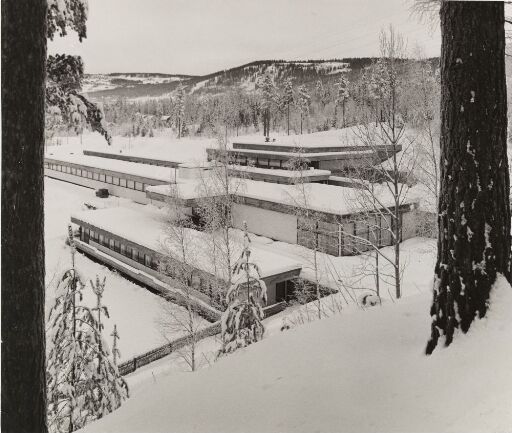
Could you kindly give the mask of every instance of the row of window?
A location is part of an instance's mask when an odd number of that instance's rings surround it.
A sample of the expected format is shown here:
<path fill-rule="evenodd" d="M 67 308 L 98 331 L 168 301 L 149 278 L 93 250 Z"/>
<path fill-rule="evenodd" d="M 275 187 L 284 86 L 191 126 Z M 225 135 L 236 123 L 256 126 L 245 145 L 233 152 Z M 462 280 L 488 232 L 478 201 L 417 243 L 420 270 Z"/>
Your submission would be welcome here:
<path fill-rule="evenodd" d="M 99 232 L 84 227 L 81 231 L 81 240 L 87 243 L 91 240 L 107 248 L 133 260 L 141 264 L 154 270 L 158 270 L 158 260 L 155 256 L 148 254 L 126 245 L 115 239 L 107 236 Z"/>
<path fill-rule="evenodd" d="M 146 184 L 124 178 L 108 175 L 85 169 L 78 168 L 62 164 L 60 164 L 45 162 L 44 167 L 48 169 L 57 171 L 85 178 L 87 178 L 101 182 L 139 191 L 145 191 Z"/>
<path fill-rule="evenodd" d="M 82 228 L 80 234 L 80 238 L 83 242 L 88 243 L 92 241 L 141 264 L 156 271 L 158 271 L 172 278 L 178 278 L 177 274 L 181 266 L 177 263 L 173 265 L 169 262 L 161 267 L 159 258 L 155 255 L 145 253 L 123 243 L 100 232 L 86 228 Z M 215 291 L 210 279 L 203 277 L 193 270 L 190 273 L 190 278 L 187 278 L 187 285 L 209 296 L 212 304 L 218 307 L 223 304 L 223 297 L 217 289 Z"/>
<path fill-rule="evenodd" d="M 372 249 L 372 245 L 380 247 L 392 244 L 392 236 L 389 230 L 391 226 L 391 218 L 388 216 L 375 215 L 366 220 L 357 221 L 340 224 L 336 224 L 319 221 L 309 218 L 298 218 L 298 224 L 297 243 L 308 248 L 313 249 L 317 248 L 320 251 L 335 256 L 339 256 L 359 254 Z"/>

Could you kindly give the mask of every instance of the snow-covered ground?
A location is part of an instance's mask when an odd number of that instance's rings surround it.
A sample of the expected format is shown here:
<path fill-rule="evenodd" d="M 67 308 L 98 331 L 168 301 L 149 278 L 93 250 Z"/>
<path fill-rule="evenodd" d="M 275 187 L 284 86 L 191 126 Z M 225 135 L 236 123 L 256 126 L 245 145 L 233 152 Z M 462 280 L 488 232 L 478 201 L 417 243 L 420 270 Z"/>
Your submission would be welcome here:
<path fill-rule="evenodd" d="M 89 285 L 89 279 L 93 279 L 98 275 L 107 278 L 103 301 L 109 310 L 110 318 L 105 320 L 105 335 L 108 342 L 112 341 L 110 336 L 115 323 L 121 338 L 119 342 L 121 362 L 168 342 L 162 334 L 158 322 L 166 313 L 165 307 L 166 301 L 142 287 L 130 282 L 118 274 L 80 254 L 76 254 L 76 267 L 87 280 L 87 286 L 84 292 L 84 303 L 92 308 L 95 304 L 95 298 Z M 62 272 L 70 263 L 69 249 L 65 244 L 70 215 L 85 208 L 84 203 L 98 201 L 94 194 L 94 190 L 51 179 L 45 178 L 45 228 L 47 283 L 47 309 L 53 304 L 54 285 Z M 111 197 L 109 205 L 135 207 L 139 206 L 127 200 Z M 181 335 L 177 331 L 176 335 L 166 336 L 175 339 Z M 172 308 L 181 309 L 177 305 Z"/>
<path fill-rule="evenodd" d="M 86 427 L 84 432 L 163 432 L 167 431 L 224 433 L 237 432 L 418 432 L 507 432 L 512 424 L 512 369 L 511 321 L 512 289 L 502 278 L 493 293 L 489 312 L 486 318 L 475 323 L 467 335 L 459 335 L 448 349 L 439 347 L 430 358 L 423 354 L 429 331 L 429 314 L 430 293 L 426 293 L 382 306 L 339 315 L 277 334 L 217 362 L 210 368 L 191 374 L 164 373 L 150 377 L 119 410 Z"/>
<path fill-rule="evenodd" d="M 200 138 L 188 137 L 177 139 L 174 134 L 169 130 L 164 130 L 161 134 L 154 137 L 125 137 L 117 135 L 112 138 L 112 143 L 111 147 L 99 133 L 87 133 L 83 135 L 81 141 L 79 136 L 72 136 L 55 138 L 53 142 L 59 141 L 62 145 L 51 145 L 47 147 L 46 155 L 56 157 L 60 155 L 69 155 L 69 152 L 80 153 L 84 150 L 93 150 L 114 153 L 120 153 L 151 158 L 181 162 L 189 162 L 187 161 L 199 162 L 206 161 L 206 148 L 211 147 L 216 147 L 216 140 L 208 138 Z"/>

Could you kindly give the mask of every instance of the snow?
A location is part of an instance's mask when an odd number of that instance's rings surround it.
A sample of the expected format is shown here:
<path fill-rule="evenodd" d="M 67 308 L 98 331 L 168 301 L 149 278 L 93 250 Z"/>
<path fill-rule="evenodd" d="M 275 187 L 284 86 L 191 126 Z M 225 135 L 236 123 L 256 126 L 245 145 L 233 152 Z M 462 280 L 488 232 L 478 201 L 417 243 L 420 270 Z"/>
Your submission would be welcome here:
<path fill-rule="evenodd" d="M 216 140 L 209 138 L 200 138 L 188 137 L 177 139 L 172 131 L 166 129 L 162 134 L 154 137 L 125 137 L 117 135 L 113 137 L 112 145 L 108 146 L 105 140 L 100 134 L 94 133 L 84 134 L 82 138 L 82 145 L 80 145 L 80 136 L 59 137 L 60 141 L 65 144 L 58 146 L 49 146 L 47 153 L 54 153 L 54 155 L 65 154 L 72 152 L 76 154 L 81 153 L 84 149 L 104 152 L 149 158 L 179 162 L 185 162 L 206 161 L 206 148 L 216 147 Z"/>
<path fill-rule="evenodd" d="M 428 313 L 431 295 L 426 293 L 399 302 L 338 315 L 270 336 L 233 355 L 220 359 L 211 367 L 192 374 L 162 372 L 138 387 L 129 400 L 117 411 L 86 427 L 83 432 L 162 432 L 166 431 L 226 433 L 237 432 L 325 432 L 348 431 L 381 432 L 458 432 L 509 431 L 512 420 L 512 373 L 510 369 L 512 321 L 509 313 L 512 307 L 512 290 L 504 278 L 499 278 L 492 293 L 491 306 L 486 318 L 475 322 L 467 335 L 457 335 L 449 348 L 438 347 L 429 358 L 423 354 L 428 335 L 430 319 Z"/>
<path fill-rule="evenodd" d="M 47 158 L 95 168 L 123 173 L 155 180 L 159 183 L 168 183 L 176 177 L 175 169 L 167 167 L 144 164 L 93 156 L 84 155 L 80 153 L 67 153 L 62 152 L 50 152 L 45 156 Z"/>
<path fill-rule="evenodd" d="M 291 148 L 306 148 L 354 146 L 360 144 L 359 134 L 361 134 L 357 126 L 340 129 L 335 129 L 307 134 L 287 135 L 283 132 L 280 134 L 273 133 L 270 137 L 270 142 L 266 142 L 264 136 L 260 135 L 252 135 L 233 137 L 231 142 L 238 143 L 262 144 L 270 146 L 274 145 L 283 146 L 287 146 Z M 376 127 L 372 124 L 368 126 L 370 131 L 374 131 Z"/>
<path fill-rule="evenodd" d="M 297 178 L 300 176 L 301 172 L 296 170 L 281 169 L 275 168 L 264 168 L 249 166 L 242 166 L 232 164 L 234 165 L 230 165 L 230 169 L 244 173 L 268 174 L 270 175 L 289 178 L 290 179 Z M 304 178 L 310 177 L 321 176 L 330 176 L 331 172 L 329 170 L 313 169 L 301 171 Z"/>
<path fill-rule="evenodd" d="M 341 215 L 351 214 L 362 210 L 360 194 L 357 189 L 346 187 L 316 183 L 308 183 L 303 185 L 307 195 L 309 209 L 316 211 Z M 235 187 L 238 196 L 293 206 L 303 206 L 303 199 L 301 191 L 296 185 L 282 184 L 245 179 L 237 179 L 233 181 L 239 187 Z M 188 199 L 202 197 L 201 180 L 192 180 L 186 181 L 178 178 L 179 186 L 179 194 L 181 198 Z M 384 185 L 380 185 L 375 188 L 375 193 L 382 205 L 389 206 L 394 206 L 394 199 L 388 188 Z M 145 190 L 163 195 L 170 195 L 171 193 L 169 185 L 148 186 Z M 419 199 L 416 194 L 401 199 L 402 204 L 407 203 L 411 204 L 416 203 Z"/>
<path fill-rule="evenodd" d="M 77 268 L 86 279 L 87 287 L 84 293 L 84 302 L 93 307 L 96 301 L 89 284 L 89 279 L 95 279 L 96 275 L 106 276 L 106 287 L 102 300 L 109 310 L 111 318 L 104 321 L 106 340 L 111 344 L 111 335 L 115 323 L 121 338 L 117 343 L 121 353 L 120 362 L 159 346 L 167 342 L 156 322 L 167 304 L 162 298 L 131 282 L 102 265 L 92 261 L 80 254 L 75 254 Z M 85 209 L 84 203 L 96 200 L 93 190 L 52 179 L 45 178 L 45 230 L 47 291 L 46 308 L 50 308 L 53 302 L 54 294 L 53 286 L 58 275 L 70 265 L 69 248 L 64 245 L 71 213 Z M 141 207 L 128 200 L 118 198 L 110 201 L 110 206 Z M 174 305 L 173 307 L 179 310 L 182 308 Z M 181 335 L 177 334 L 173 338 Z"/>

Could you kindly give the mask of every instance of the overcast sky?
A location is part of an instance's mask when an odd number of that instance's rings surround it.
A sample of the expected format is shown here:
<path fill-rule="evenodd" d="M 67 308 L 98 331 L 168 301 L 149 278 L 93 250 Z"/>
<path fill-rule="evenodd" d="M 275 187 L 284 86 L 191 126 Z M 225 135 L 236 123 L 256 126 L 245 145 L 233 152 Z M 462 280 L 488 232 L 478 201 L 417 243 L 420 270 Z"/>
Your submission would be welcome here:
<path fill-rule="evenodd" d="M 426 55 L 437 56 L 440 52 L 440 36 L 438 25 L 421 23 L 409 10 L 412 0 L 89 0 L 88 37 L 81 44 L 74 33 L 49 43 L 49 51 L 82 55 L 87 73 L 130 72 L 159 72 L 202 75 L 261 59 L 316 59 L 373 56 L 378 55 L 378 36 L 381 29 L 392 23 L 406 38 L 411 52 L 417 44 L 422 46 Z"/>

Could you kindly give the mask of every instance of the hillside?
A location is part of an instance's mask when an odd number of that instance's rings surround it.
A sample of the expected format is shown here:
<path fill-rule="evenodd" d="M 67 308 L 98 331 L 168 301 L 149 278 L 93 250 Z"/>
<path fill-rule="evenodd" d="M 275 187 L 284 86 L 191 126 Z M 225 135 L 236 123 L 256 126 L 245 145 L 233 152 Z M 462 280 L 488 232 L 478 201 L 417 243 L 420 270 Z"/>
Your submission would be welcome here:
<path fill-rule="evenodd" d="M 86 427 L 83 432 L 155 432 L 174 431 L 182 433 L 289 432 L 460 432 L 509 431 L 512 419 L 509 403 L 512 398 L 512 375 L 510 370 L 512 321 L 509 312 L 512 307 L 512 293 L 509 285 L 502 276 L 493 290 L 491 307 L 486 318 L 475 322 L 467 336 L 459 336 L 448 349 L 438 348 L 430 358 L 423 354 L 429 328 L 430 294 L 425 292 L 396 303 L 342 314 L 272 336 L 231 356 L 222 359 L 210 367 L 194 373 L 169 373 L 149 378 L 119 410 Z"/>
<path fill-rule="evenodd" d="M 253 89 L 257 76 L 268 71 L 272 72 L 278 84 L 288 77 L 293 77 L 295 85 L 315 83 L 319 78 L 326 82 L 334 80 L 343 68 L 345 63 L 349 64 L 352 71 L 348 78 L 352 79 L 359 75 L 361 69 L 370 64 L 374 58 L 347 58 L 345 59 L 294 61 L 276 60 L 262 60 L 201 76 L 161 74 L 121 73 L 105 74 L 92 74 L 87 76 L 84 85 L 84 91 L 91 99 L 113 98 L 124 97 L 128 98 L 155 97 L 165 96 L 175 90 L 179 83 L 185 85 L 188 91 L 196 93 L 220 93 L 229 88 Z"/>

